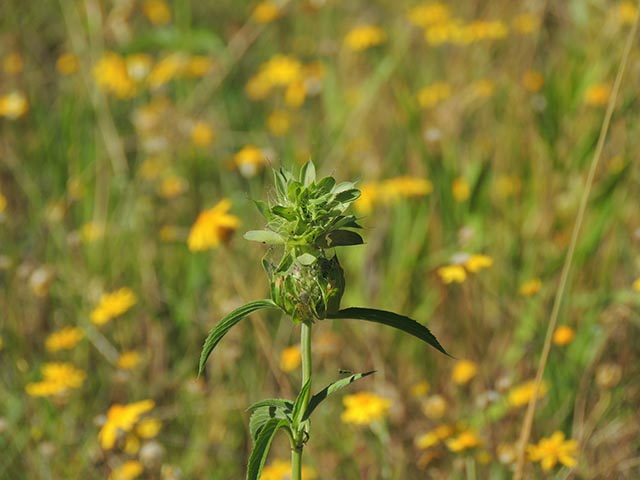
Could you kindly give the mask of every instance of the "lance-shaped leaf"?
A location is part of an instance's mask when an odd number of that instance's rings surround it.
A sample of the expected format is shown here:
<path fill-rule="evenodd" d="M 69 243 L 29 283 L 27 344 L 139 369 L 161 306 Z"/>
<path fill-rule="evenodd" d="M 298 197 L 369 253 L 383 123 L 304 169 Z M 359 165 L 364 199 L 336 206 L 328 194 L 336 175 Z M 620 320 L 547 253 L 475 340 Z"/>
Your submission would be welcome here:
<path fill-rule="evenodd" d="M 268 308 L 279 308 L 272 300 L 264 299 L 250 302 L 238 308 L 230 313 L 211 329 L 204 343 L 201 353 L 199 365 L 199 376 L 202 372 L 205 364 L 209 356 L 213 350 L 226 333 L 241 320 L 248 315 L 258 310 Z"/>
<path fill-rule="evenodd" d="M 244 238 L 251 241 L 261 242 L 266 244 L 270 244 L 274 245 L 279 244 L 284 244 L 284 240 L 282 236 L 281 236 L 275 232 L 268 230 L 252 230 L 244 233 Z"/>
<path fill-rule="evenodd" d="M 337 312 L 328 315 L 328 318 L 337 319 L 352 319 L 365 320 L 390 326 L 410 334 L 435 348 L 446 355 L 450 356 L 440 344 L 434 335 L 424 326 L 411 318 L 388 311 L 365 308 L 353 307 L 337 311 Z"/>
<path fill-rule="evenodd" d="M 363 238 L 358 233 L 348 230 L 336 230 L 327 234 L 323 237 L 320 237 L 317 242 L 319 247 L 324 248 L 330 248 L 342 246 L 346 246 L 359 245 L 364 243 Z"/>
<path fill-rule="evenodd" d="M 302 421 L 306 421 L 319 404 L 330 395 L 359 379 L 375 373 L 375 370 L 367 372 L 354 374 L 332 383 L 316 394 L 312 396 L 305 412 L 302 418 Z"/>
<path fill-rule="evenodd" d="M 315 182 L 316 176 L 316 172 L 314 164 L 310 160 L 301 168 L 300 175 L 300 181 L 304 186 L 308 186 Z"/>
<path fill-rule="evenodd" d="M 305 383 L 301 389 L 297 397 L 293 407 L 292 417 L 293 421 L 294 428 L 297 428 L 299 424 L 303 421 L 302 419 L 305 412 L 303 410 L 304 406 L 308 403 L 310 393 L 311 381 L 310 377 Z"/>
<path fill-rule="evenodd" d="M 254 447 L 249 459 L 247 474 L 247 480 L 259 480 L 265 463 L 268 456 L 269 450 L 274 437 L 278 430 L 283 428 L 287 430 L 291 437 L 291 431 L 287 420 L 273 418 L 265 423 L 263 427 L 258 434 Z"/>
<path fill-rule="evenodd" d="M 257 437 L 264 426 L 270 419 L 279 419 L 288 421 L 291 425 L 293 406 L 293 402 L 283 399 L 267 399 L 251 405 L 248 410 L 253 412 L 250 418 L 249 426 L 252 439 L 256 441 Z"/>

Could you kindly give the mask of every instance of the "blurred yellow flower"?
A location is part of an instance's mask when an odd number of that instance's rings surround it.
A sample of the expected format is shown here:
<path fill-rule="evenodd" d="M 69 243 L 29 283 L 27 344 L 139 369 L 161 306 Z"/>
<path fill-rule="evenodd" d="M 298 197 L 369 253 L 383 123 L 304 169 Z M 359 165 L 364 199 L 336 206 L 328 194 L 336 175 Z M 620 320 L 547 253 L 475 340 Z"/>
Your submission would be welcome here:
<path fill-rule="evenodd" d="M 301 354 L 299 346 L 291 346 L 282 350 L 280 357 L 280 368 L 286 372 L 290 372 L 298 368 L 301 363 Z"/>
<path fill-rule="evenodd" d="M 187 61 L 185 56 L 180 53 L 171 53 L 160 60 L 154 65 L 147 78 L 147 83 L 151 89 L 158 89 L 175 78 L 182 73 Z"/>
<path fill-rule="evenodd" d="M 363 25 L 354 28 L 348 32 L 344 39 L 344 43 L 347 48 L 353 51 L 357 52 L 365 50 L 371 47 L 383 44 L 386 40 L 386 33 L 380 27 L 373 25 Z"/>
<path fill-rule="evenodd" d="M 415 444 L 417 448 L 422 449 L 427 449 L 434 446 L 438 444 L 442 441 L 450 437 L 454 433 L 454 429 L 448 425 L 441 425 L 426 433 L 421 435 L 415 439 Z"/>
<path fill-rule="evenodd" d="M 232 205 L 230 200 L 224 198 L 212 208 L 201 212 L 191 228 L 187 242 L 189 250 L 195 252 L 216 248 L 220 243 L 228 241 L 231 236 L 240 225 L 240 220 L 235 216 L 228 213 Z"/>
<path fill-rule="evenodd" d="M 23 59 L 21 55 L 17 52 L 13 52 L 6 55 L 3 60 L 3 68 L 4 72 L 8 75 L 15 75 L 21 73 L 23 69 L 24 65 Z"/>
<path fill-rule="evenodd" d="M 438 419 L 442 417 L 446 412 L 447 407 L 447 403 L 444 397 L 440 395 L 432 395 L 425 400 L 421 405 L 421 409 L 424 414 L 427 418 L 434 419 Z"/>
<path fill-rule="evenodd" d="M 524 73 L 522 77 L 521 82 L 525 89 L 533 93 L 537 92 L 543 87 L 544 83 L 544 79 L 543 75 L 539 72 L 534 70 L 529 70 Z"/>
<path fill-rule="evenodd" d="M 45 347 L 48 352 L 54 353 L 61 350 L 72 349 L 81 341 L 84 336 L 83 331 L 77 327 L 66 327 L 50 334 L 45 341 Z"/>
<path fill-rule="evenodd" d="M 264 467 L 261 475 L 260 480 L 290 480 L 291 476 L 291 463 L 288 461 L 277 459 Z M 302 466 L 302 480 L 313 480 L 317 478 L 316 472 L 311 468 L 306 466 Z"/>
<path fill-rule="evenodd" d="M 291 116 L 286 111 L 280 110 L 276 110 L 269 115 L 267 119 L 267 127 L 270 133 L 275 136 L 282 136 L 286 134 L 289 130 L 291 125 Z"/>
<path fill-rule="evenodd" d="M 48 265 L 40 265 L 31 272 L 28 282 L 31 290 L 35 296 L 41 298 L 46 297 L 49 293 L 50 288 L 55 278 L 55 272 L 54 268 Z"/>
<path fill-rule="evenodd" d="M 543 470 L 546 472 L 552 469 L 558 462 L 568 467 L 573 467 L 577 464 L 576 455 L 577 457 L 578 444 L 576 440 L 565 440 L 564 432 L 556 431 L 550 437 L 541 439 L 538 444 L 528 445 L 527 451 L 530 461 L 535 462 L 540 462 Z"/>
<path fill-rule="evenodd" d="M 259 75 L 271 86 L 278 86 L 285 87 L 302 79 L 302 72 L 303 68 L 301 63 L 293 57 L 279 54 L 274 56 L 260 67 Z"/>
<path fill-rule="evenodd" d="M 143 465 L 139 462 L 135 460 L 128 460 L 123 463 L 111 471 L 108 480 L 133 480 L 137 478 L 142 474 L 144 470 Z"/>
<path fill-rule="evenodd" d="M 512 26 L 515 31 L 521 34 L 530 34 L 534 32 L 538 29 L 540 25 L 540 21 L 538 17 L 531 13 L 523 13 L 514 18 L 512 22 Z"/>
<path fill-rule="evenodd" d="M 266 0 L 257 4 L 253 11 L 251 15 L 252 20 L 258 23 L 265 24 L 269 23 L 279 18 L 280 14 L 280 10 L 277 4 L 271 1 Z"/>
<path fill-rule="evenodd" d="M 470 89 L 471 96 L 475 98 L 487 98 L 493 95 L 496 87 L 494 82 L 490 80 L 486 79 L 481 79 L 471 84 Z"/>
<path fill-rule="evenodd" d="M 496 192 L 500 197 L 505 198 L 516 195 L 521 192 L 522 183 L 520 178 L 514 175 L 500 175 L 496 180 L 495 188 Z"/>
<path fill-rule="evenodd" d="M 97 240 L 103 236 L 105 232 L 104 226 L 96 222 L 91 221 L 84 224 L 80 229 L 80 237 L 82 241 L 86 243 L 90 243 Z"/>
<path fill-rule="evenodd" d="M 62 75 L 66 76 L 71 75 L 75 73 L 79 70 L 79 60 L 76 54 L 70 53 L 65 53 L 60 55 L 57 59 L 56 64 L 56 70 Z"/>
<path fill-rule="evenodd" d="M 493 260 L 490 256 L 482 254 L 472 254 L 465 260 L 464 265 L 470 273 L 476 273 L 480 271 L 493 265 Z"/>
<path fill-rule="evenodd" d="M 446 442 L 447 447 L 453 452 L 462 452 L 462 451 L 480 446 L 482 442 L 473 430 L 467 430 L 460 433 L 455 437 L 449 439 Z"/>
<path fill-rule="evenodd" d="M 471 192 L 471 188 L 468 182 L 462 177 L 457 177 L 452 183 L 452 192 L 455 202 L 461 203 L 467 200 L 470 196 Z"/>
<path fill-rule="evenodd" d="M 418 94 L 418 103 L 423 108 L 431 108 L 450 97 L 452 93 L 452 88 L 449 83 L 441 82 L 436 82 L 421 89 Z"/>
<path fill-rule="evenodd" d="M 422 28 L 426 28 L 435 24 L 443 23 L 447 21 L 451 18 L 451 14 L 449 6 L 439 2 L 433 3 L 426 3 L 415 6 L 410 9 L 407 16 L 411 23 Z"/>
<path fill-rule="evenodd" d="M 289 84 L 285 91 L 285 101 L 286 105 L 292 108 L 299 108 L 304 102 L 307 94 L 305 85 L 303 81 L 297 81 Z"/>
<path fill-rule="evenodd" d="M 137 82 L 142 82 L 150 73 L 153 62 L 152 58 L 149 55 L 142 53 L 128 55 L 125 59 L 125 63 L 129 77 Z"/>
<path fill-rule="evenodd" d="M 163 0 L 145 0 L 142 6 L 143 13 L 153 25 L 163 25 L 168 24 L 171 20 L 171 11 L 167 3 Z"/>
<path fill-rule="evenodd" d="M 152 156 L 143 160 L 138 170 L 138 174 L 145 180 L 152 181 L 160 177 L 162 173 L 166 168 L 166 161 L 161 157 L 156 156 Z"/>
<path fill-rule="evenodd" d="M 215 137 L 214 129 L 207 123 L 202 121 L 198 121 L 192 126 L 190 135 L 193 143 L 198 146 L 202 147 L 206 147 L 211 145 Z"/>
<path fill-rule="evenodd" d="M 86 373 L 82 370 L 75 368 L 71 363 L 54 362 L 52 363 L 45 363 L 42 368 L 42 373 L 43 379 L 39 382 L 28 383 L 25 388 L 27 394 L 34 397 L 45 396 L 51 396 L 63 394 L 72 389 L 76 389 L 80 387 L 86 378 Z"/>
<path fill-rule="evenodd" d="M 97 325 L 102 325 L 128 311 L 137 301 L 136 297 L 133 291 L 126 286 L 110 293 L 106 293 L 102 295 L 98 304 L 91 313 L 90 318 L 92 322 Z"/>
<path fill-rule="evenodd" d="M 233 160 L 234 165 L 237 167 L 243 177 L 250 178 L 256 175 L 267 163 L 267 159 L 263 150 L 260 149 L 253 145 L 246 145 L 234 155 Z"/>
<path fill-rule="evenodd" d="M 640 292 L 640 278 L 639 276 L 632 284 L 632 289 L 636 291 Z M 2 210 L 1 208 L 0 211 Z"/>
<path fill-rule="evenodd" d="M 437 272 L 444 284 L 458 283 L 462 283 L 466 278 L 466 272 L 462 265 L 453 264 L 455 265 L 448 265 L 438 268 Z"/>
<path fill-rule="evenodd" d="M 399 177 L 395 177 L 384 181 L 380 186 L 385 201 L 394 200 L 398 198 L 417 197 L 425 196 L 429 194 L 434 190 L 432 184 L 428 179 L 406 176 Z"/>
<path fill-rule="evenodd" d="M 501 39 L 507 36 L 509 31 L 508 27 L 501 21 L 493 21 L 475 20 L 464 26 L 462 34 L 459 38 L 453 39 L 463 44 L 484 40 L 496 40 Z"/>
<path fill-rule="evenodd" d="M 151 417 L 147 417 L 140 420 L 137 424 L 135 428 L 135 432 L 140 438 L 148 439 L 156 437 L 160 431 L 162 427 L 162 422 L 155 418 Z"/>
<path fill-rule="evenodd" d="M 367 425 L 372 423 L 385 417 L 390 409 L 391 401 L 372 392 L 360 392 L 355 394 L 347 395 L 343 398 L 343 402 L 345 409 L 341 415 L 341 420 L 345 423 L 349 423 L 359 425 Z"/>
<path fill-rule="evenodd" d="M 463 359 L 464 360 L 459 360 L 455 363 L 452 374 L 452 380 L 455 384 L 460 385 L 465 385 L 472 379 L 476 376 L 478 369 L 478 365 L 474 362 L 469 360 Z"/>
<path fill-rule="evenodd" d="M 360 192 L 360 196 L 354 203 L 355 209 L 361 214 L 370 214 L 374 206 L 379 200 L 380 189 L 376 183 L 365 183 L 359 186 Z"/>
<path fill-rule="evenodd" d="M 525 282 L 521 285 L 519 289 L 519 293 L 524 296 L 532 296 L 536 294 L 540 290 L 542 283 L 539 278 L 534 278 Z"/>
<path fill-rule="evenodd" d="M 621 24 L 625 24 L 629 25 L 633 23 L 637 14 L 637 4 L 631 1 L 623 1 L 618 4 L 617 11 L 617 15 L 619 20 Z"/>
<path fill-rule="evenodd" d="M 511 407 L 516 408 L 521 407 L 528 404 L 534 395 L 535 380 L 531 380 L 514 387 L 507 393 L 507 402 Z M 549 388 L 546 382 L 542 381 L 539 387 L 538 394 L 538 398 L 542 398 L 547 392 Z"/>
<path fill-rule="evenodd" d="M 430 386 L 428 382 L 426 381 L 420 381 L 411 386 L 410 390 L 411 394 L 411 396 L 416 397 L 420 397 L 424 396 L 428 393 Z"/>
<path fill-rule="evenodd" d="M 594 106 L 601 106 L 606 105 L 609 99 L 611 91 L 611 88 L 609 84 L 603 84 L 591 85 L 586 91 L 584 96 L 584 100 L 587 105 Z"/>
<path fill-rule="evenodd" d="M 469 43 L 473 40 L 468 37 L 468 32 L 458 19 L 450 19 L 450 20 L 428 26 L 424 32 L 424 36 L 427 43 L 432 46 L 438 46 L 450 42 L 460 43 L 464 44 Z"/>
<path fill-rule="evenodd" d="M 158 194 L 162 197 L 166 199 L 172 199 L 177 197 L 181 195 L 187 191 L 189 186 L 188 182 L 183 178 L 174 174 L 170 174 L 164 177 L 158 188 Z"/>
<path fill-rule="evenodd" d="M 0 214 L 2 214 L 6 209 L 7 205 L 7 201 L 5 196 L 0 192 Z"/>
<path fill-rule="evenodd" d="M 100 444 L 103 449 L 108 450 L 114 447 L 118 436 L 119 432 L 127 433 L 132 431 L 134 427 L 139 421 L 141 416 L 153 409 L 156 403 L 153 400 L 149 399 L 125 405 L 119 404 L 113 404 L 109 409 L 107 413 L 107 418 L 100 430 L 98 436 Z"/>
<path fill-rule="evenodd" d="M 202 55 L 195 55 L 188 58 L 184 67 L 184 72 L 187 77 L 197 78 L 202 77 L 206 75 L 212 70 L 214 63 L 210 57 Z"/>
<path fill-rule="evenodd" d="M 575 336 L 575 331 L 571 327 L 564 325 L 560 325 L 562 326 L 557 327 L 553 334 L 552 340 L 554 344 L 561 346 L 567 345 L 572 342 Z"/>
<path fill-rule="evenodd" d="M 93 69 L 93 76 L 99 88 L 105 92 L 113 94 L 122 99 L 126 99 L 132 97 L 136 94 L 136 83 L 129 75 L 125 59 L 117 53 L 108 51 L 104 53 Z"/>
<path fill-rule="evenodd" d="M 119 369 L 126 370 L 131 370 L 137 366 L 140 361 L 140 354 L 136 351 L 130 350 L 132 351 L 126 351 L 120 354 L 116 363 L 116 365 Z"/>
<path fill-rule="evenodd" d="M 6 117 L 10 119 L 16 119 L 24 115 L 28 111 L 29 105 L 28 101 L 24 93 L 20 91 L 14 91 L 6 95 L 0 97 L 0 117 Z"/>

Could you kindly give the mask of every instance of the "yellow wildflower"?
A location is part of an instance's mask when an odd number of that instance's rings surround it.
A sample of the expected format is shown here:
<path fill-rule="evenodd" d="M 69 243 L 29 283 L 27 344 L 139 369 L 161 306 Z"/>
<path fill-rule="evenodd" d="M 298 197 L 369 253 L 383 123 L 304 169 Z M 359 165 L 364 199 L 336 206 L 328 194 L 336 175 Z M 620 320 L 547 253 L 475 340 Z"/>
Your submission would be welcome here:
<path fill-rule="evenodd" d="M 427 418 L 433 419 L 437 419 L 442 417 L 446 412 L 447 407 L 447 403 L 444 397 L 440 395 L 433 395 L 429 397 L 422 403 L 421 408 L 422 411 Z"/>
<path fill-rule="evenodd" d="M 196 145 L 201 147 L 205 147 L 210 146 L 216 136 L 211 126 L 205 122 L 201 121 L 197 121 L 193 126 L 190 133 L 192 142 Z"/>
<path fill-rule="evenodd" d="M 637 6 L 634 2 L 630 1 L 623 1 L 618 4 L 617 10 L 617 15 L 620 23 L 629 25 L 633 23 L 637 14 Z"/>
<path fill-rule="evenodd" d="M 405 176 L 391 178 L 385 181 L 381 184 L 382 194 L 388 200 L 393 200 L 397 198 L 408 197 L 419 197 L 429 195 L 433 190 L 432 184 L 429 180 L 422 178 L 418 178 Z"/>
<path fill-rule="evenodd" d="M 421 435 L 415 439 L 415 444 L 417 448 L 422 449 L 427 449 L 436 445 L 442 441 L 450 437 L 454 433 L 454 429 L 448 425 L 441 425 L 426 433 Z"/>
<path fill-rule="evenodd" d="M 202 77 L 209 73 L 212 69 L 214 64 L 213 60 L 210 57 L 202 55 L 195 55 L 188 58 L 184 67 L 184 72 L 187 77 L 197 78 Z"/>
<path fill-rule="evenodd" d="M 3 60 L 3 68 L 4 72 L 8 75 L 16 75 L 22 72 L 24 65 L 22 57 L 19 53 L 13 52 L 6 55 Z"/>
<path fill-rule="evenodd" d="M 452 379 L 455 384 L 460 385 L 465 385 L 472 379 L 476 376 L 478 370 L 478 366 L 475 362 L 468 360 L 459 360 L 455 363 L 452 374 Z"/>
<path fill-rule="evenodd" d="M 51 396 L 63 394 L 72 389 L 76 389 L 80 387 L 86 378 L 86 374 L 83 370 L 77 369 L 70 363 L 61 363 L 55 362 L 53 363 L 45 363 L 42 368 L 42 381 L 27 384 L 25 388 L 26 393 L 31 396 Z"/>
<path fill-rule="evenodd" d="M 557 327 L 553 334 L 552 340 L 554 344 L 561 346 L 567 345 L 567 344 L 571 343 L 575 336 L 575 331 L 571 327 L 564 325 L 560 325 L 562 326 Z"/>
<path fill-rule="evenodd" d="M 129 75 L 125 59 L 115 52 L 106 52 L 101 58 L 95 66 L 93 70 L 93 75 L 98 87 L 107 93 L 111 93 L 122 99 L 133 97 L 136 92 L 136 86 L 135 82 Z"/>
<path fill-rule="evenodd" d="M 91 313 L 90 318 L 93 323 L 98 325 L 102 325 L 108 322 L 108 321 L 121 315 L 128 311 L 137 301 L 136 297 L 131 289 L 125 287 L 111 293 L 106 293 L 102 295 L 98 304 Z"/>
<path fill-rule="evenodd" d="M 286 372 L 290 372 L 296 369 L 301 363 L 301 354 L 299 346 L 291 346 L 281 351 L 280 357 L 280 368 Z"/>
<path fill-rule="evenodd" d="M 167 3 L 163 0 L 145 0 L 142 6 L 143 12 L 149 21 L 154 25 L 163 25 L 168 24 L 171 20 L 171 12 Z"/>
<path fill-rule="evenodd" d="M 450 97 L 452 93 L 452 88 L 448 83 L 442 82 L 437 82 L 421 89 L 418 95 L 418 103 L 423 108 L 431 108 Z"/>
<path fill-rule="evenodd" d="M 158 188 L 158 194 L 162 197 L 166 199 L 172 199 L 177 197 L 181 195 L 187 191 L 189 186 L 188 182 L 183 178 L 176 175 L 171 174 L 164 177 Z"/>
<path fill-rule="evenodd" d="M 147 77 L 147 83 L 151 89 L 158 89 L 176 77 L 181 73 L 186 64 L 186 59 L 184 55 L 179 53 L 173 53 L 166 56 L 156 63 Z"/>
<path fill-rule="evenodd" d="M 426 381 L 420 381 L 411 386 L 410 392 L 413 397 L 420 397 L 424 396 L 428 393 L 430 386 L 428 382 Z"/>
<path fill-rule="evenodd" d="M 114 447 L 118 436 L 119 432 L 127 433 L 132 431 L 134 427 L 139 421 L 141 416 L 153 409 L 155 405 L 154 401 L 149 399 L 126 405 L 115 404 L 110 407 L 107 413 L 107 418 L 100 430 L 98 437 L 100 443 L 103 449 L 108 450 Z"/>
<path fill-rule="evenodd" d="M 265 0 L 256 5 L 253 11 L 251 16 L 252 20 L 257 23 L 266 24 L 271 22 L 279 18 L 280 14 L 280 10 L 277 4 L 271 1 Z"/>
<path fill-rule="evenodd" d="M 470 90 L 472 98 L 487 98 L 493 95 L 495 91 L 495 83 L 492 81 L 487 79 L 483 79 L 475 82 L 470 86 Z"/>
<path fill-rule="evenodd" d="M 281 86 L 285 87 L 293 83 L 302 79 L 302 64 L 296 59 L 290 56 L 278 54 L 274 56 L 260 67 L 259 75 L 270 85 L 275 86 Z"/>
<path fill-rule="evenodd" d="M 345 409 L 340 417 L 344 423 L 350 423 L 358 425 L 367 425 L 386 416 L 392 403 L 387 399 L 370 392 L 360 392 L 355 394 L 347 395 L 343 398 L 343 402 Z"/>
<path fill-rule="evenodd" d="M 71 53 L 64 53 L 57 58 L 56 65 L 56 70 L 62 75 L 66 76 L 71 75 L 75 73 L 79 70 L 79 59 L 75 54 Z"/>
<path fill-rule="evenodd" d="M 271 113 L 267 119 L 267 127 L 271 134 L 275 136 L 282 136 L 286 134 L 289 130 L 291 125 L 291 117 L 286 111 L 278 110 Z"/>
<path fill-rule="evenodd" d="M 534 278 L 525 282 L 521 285 L 519 289 L 519 293 L 524 296 L 532 296 L 536 294 L 540 290 L 542 283 L 539 278 Z"/>
<path fill-rule="evenodd" d="M 303 81 L 297 81 L 289 84 L 285 91 L 285 102 L 289 107 L 294 108 L 299 108 L 304 102 L 306 98 L 307 91 L 305 85 Z"/>
<path fill-rule="evenodd" d="M 490 256 L 482 254 L 472 254 L 465 260 L 464 265 L 470 273 L 476 273 L 484 269 L 489 267 L 493 265 L 493 260 Z"/>
<path fill-rule="evenodd" d="M 474 41 L 489 40 L 494 40 L 501 39 L 507 36 L 508 32 L 508 27 L 501 21 L 490 21 L 476 20 L 463 27 L 461 36 L 455 39 L 459 43 L 466 44 Z"/>
<path fill-rule="evenodd" d="M 162 425 L 161 421 L 155 418 L 149 417 L 143 419 L 139 421 L 135 428 L 135 433 L 140 437 L 146 439 L 154 438 L 160 432 Z"/>
<path fill-rule="evenodd" d="M 453 452 L 459 452 L 480 446 L 482 442 L 472 430 L 467 430 L 460 433 L 455 437 L 447 440 L 446 444 L 449 449 Z"/>
<path fill-rule="evenodd" d="M 253 145 L 246 145 L 233 156 L 233 161 L 243 177 L 250 178 L 254 176 L 266 165 L 267 161 L 265 154 L 262 150 Z"/>
<path fill-rule="evenodd" d="M 291 463 L 284 460 L 277 459 L 264 467 L 261 475 L 260 480 L 289 480 L 291 475 Z M 302 480 L 313 480 L 317 478 L 316 472 L 311 468 L 306 466 L 302 466 Z"/>
<path fill-rule="evenodd" d="M 139 477 L 144 471 L 143 466 L 141 463 L 135 460 L 128 460 L 113 470 L 109 475 L 108 480 L 133 480 Z"/>
<path fill-rule="evenodd" d="M 104 226 L 92 221 L 84 224 L 80 229 L 80 237 L 84 243 L 90 243 L 97 240 L 103 236 L 105 232 Z"/>
<path fill-rule="evenodd" d="M 517 408 L 528 404 L 534 395 L 535 381 L 531 380 L 512 388 L 507 395 L 507 402 L 512 408 Z M 546 382 L 542 381 L 539 387 L 538 394 L 538 398 L 542 398 L 547 392 L 549 387 Z"/>
<path fill-rule="evenodd" d="M 373 183 L 366 183 L 359 186 L 360 192 L 360 197 L 354 202 L 354 206 L 357 211 L 362 214 L 369 214 L 373 209 L 374 205 L 379 199 L 379 189 L 377 184 Z"/>
<path fill-rule="evenodd" d="M 77 327 L 66 327 L 50 334 L 45 341 L 45 346 L 46 350 L 52 353 L 66 349 L 73 349 L 80 341 L 84 336 L 83 331 Z"/>
<path fill-rule="evenodd" d="M 440 2 L 421 4 L 410 9 L 407 16 L 410 22 L 422 28 L 427 28 L 435 24 L 440 24 L 448 21 L 451 17 L 450 7 Z"/>
<path fill-rule="evenodd" d="M 194 251 L 202 251 L 217 247 L 220 243 L 228 241 L 233 232 L 240 226 L 240 220 L 236 217 L 228 213 L 232 205 L 230 200 L 225 198 L 212 208 L 201 212 L 191 228 L 187 242 L 189 250 Z"/>
<path fill-rule="evenodd" d="M 265 99 L 271 91 L 272 86 L 263 75 L 258 74 L 250 78 L 245 87 L 245 92 L 248 97 L 252 100 L 257 101 Z"/>
<path fill-rule="evenodd" d="M 445 284 L 456 283 L 462 283 L 466 278 L 466 272 L 461 265 L 453 264 L 455 265 L 448 265 L 438 268 L 437 272 L 440 277 Z"/>
<path fill-rule="evenodd" d="M 452 193 L 454 198 L 456 202 L 461 203 L 467 200 L 470 196 L 471 192 L 471 188 L 468 182 L 462 177 L 457 177 L 452 183 Z"/>
<path fill-rule="evenodd" d="M 590 86 L 586 91 L 584 96 L 584 100 L 587 105 L 594 106 L 601 106 L 606 105 L 609 99 L 611 91 L 610 85 L 602 83 Z"/>
<path fill-rule="evenodd" d="M 636 291 L 640 292 L 640 278 L 639 276 L 632 284 L 632 289 Z M 1 212 L 1 208 L 0 210 Z"/>
<path fill-rule="evenodd" d="M 436 46 L 441 45 L 448 42 L 467 43 L 470 41 L 465 34 L 465 29 L 458 19 L 452 19 L 451 20 L 432 25 L 425 29 L 424 35 L 425 39 L 429 45 Z"/>
<path fill-rule="evenodd" d="M 374 46 L 380 45 L 386 41 L 386 34 L 380 27 L 372 25 L 363 25 L 354 28 L 348 32 L 344 39 L 344 43 L 346 47 L 355 52 L 362 51 Z"/>
<path fill-rule="evenodd" d="M 131 370 L 139 364 L 140 360 L 140 354 L 135 351 L 125 351 L 119 355 L 116 365 L 119 369 L 126 370 Z"/>
<path fill-rule="evenodd" d="M 512 22 L 512 26 L 515 31 L 519 33 L 524 35 L 533 33 L 538 29 L 540 25 L 540 21 L 538 17 L 531 13 L 523 13 L 514 18 Z"/>
<path fill-rule="evenodd" d="M 142 161 L 138 170 L 139 175 L 145 180 L 152 181 L 158 178 L 166 167 L 166 161 L 161 157 L 153 156 L 149 157 Z"/>
<path fill-rule="evenodd" d="M 540 72 L 532 70 L 528 70 L 523 74 L 521 82 L 525 89 L 533 93 L 537 92 L 543 87 L 544 83 L 544 77 Z"/>
<path fill-rule="evenodd" d="M 142 53 L 128 55 L 125 59 L 128 76 L 137 82 L 142 82 L 150 73 L 153 61 L 149 55 Z"/>
<path fill-rule="evenodd" d="M 24 93 L 20 91 L 14 91 L 6 95 L 0 97 L 0 117 L 6 117 L 10 119 L 16 119 L 24 115 L 28 111 L 29 103 Z"/>
<path fill-rule="evenodd" d="M 544 472 L 551 470 L 558 462 L 568 467 L 573 467 L 577 464 L 576 460 L 578 445 L 576 440 L 565 440 L 564 432 L 556 431 L 550 437 L 541 439 L 538 444 L 530 445 L 526 448 L 529 458 L 532 462 L 540 462 Z"/>

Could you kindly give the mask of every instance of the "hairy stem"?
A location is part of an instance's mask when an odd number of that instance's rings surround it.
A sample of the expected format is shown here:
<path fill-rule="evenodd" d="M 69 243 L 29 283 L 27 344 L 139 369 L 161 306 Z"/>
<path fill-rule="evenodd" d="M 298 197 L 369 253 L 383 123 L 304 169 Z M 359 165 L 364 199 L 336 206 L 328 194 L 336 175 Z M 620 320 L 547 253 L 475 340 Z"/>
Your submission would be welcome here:
<path fill-rule="evenodd" d="M 304 444 L 308 435 L 308 422 L 304 422 L 302 425 L 298 426 L 298 431 L 294 433 L 295 439 L 295 443 L 292 447 L 292 471 L 291 480 L 302 480 L 302 455 Z M 302 322 L 301 335 L 302 371 L 302 386 L 304 386 L 311 377 L 312 371 L 311 344 L 311 323 Z M 302 411 L 306 410 L 309 400 L 310 395 L 307 395 L 303 405 Z"/>

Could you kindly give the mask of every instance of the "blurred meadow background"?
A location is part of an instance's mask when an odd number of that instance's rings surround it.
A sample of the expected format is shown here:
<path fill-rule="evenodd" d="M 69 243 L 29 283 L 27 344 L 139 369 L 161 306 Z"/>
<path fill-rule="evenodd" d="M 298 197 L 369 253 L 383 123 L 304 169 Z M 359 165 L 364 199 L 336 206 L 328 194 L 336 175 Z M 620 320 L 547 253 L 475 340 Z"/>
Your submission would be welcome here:
<path fill-rule="evenodd" d="M 427 325 L 455 358 L 450 359 L 410 337 L 368 323 L 326 320 L 315 324 L 313 346 L 315 384 L 318 388 L 341 377 L 340 370 L 378 372 L 326 401 L 316 414 L 305 457 L 305 479 L 506 479 L 512 477 L 518 440 L 586 176 L 628 34 L 638 13 L 635 2 L 607 0 L 455 2 L 332 0 L 263 1 L 67 0 L 48 2 L 2 0 L 0 24 L 0 479 L 242 479 L 251 446 L 246 406 L 265 397 L 294 397 L 299 387 L 299 329 L 273 311 L 251 317 L 236 327 L 213 353 L 203 377 L 196 377 L 200 348 L 208 330 L 229 311 L 247 301 L 268 296 L 268 284 L 260 263 L 267 247 L 243 240 L 242 232 L 264 226 L 252 199 L 273 199 L 271 168 L 294 168 L 312 158 L 321 174 L 358 182 L 362 195 L 355 205 L 367 245 L 340 249 L 348 283 L 342 306 L 368 306 L 402 312 Z M 640 478 L 640 216 L 637 208 L 640 191 L 640 53 L 636 37 L 588 204 L 538 401 L 524 469 L 525 478 Z M 262 479 L 288 479 L 289 445 L 277 437 Z"/>

